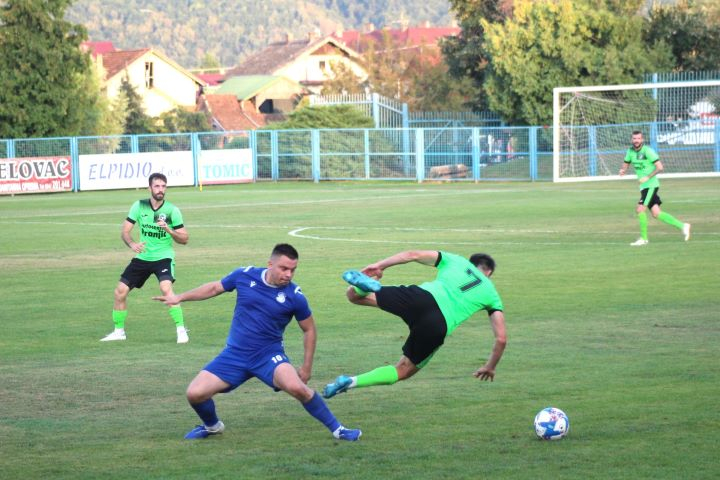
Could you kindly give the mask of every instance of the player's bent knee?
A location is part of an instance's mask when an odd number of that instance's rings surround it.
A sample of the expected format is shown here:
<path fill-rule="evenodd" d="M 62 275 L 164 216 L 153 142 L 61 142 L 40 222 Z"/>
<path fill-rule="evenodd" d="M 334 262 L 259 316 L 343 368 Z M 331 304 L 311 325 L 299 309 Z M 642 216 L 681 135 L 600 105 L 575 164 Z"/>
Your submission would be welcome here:
<path fill-rule="evenodd" d="M 114 293 L 115 300 L 117 300 L 121 301 L 126 299 L 128 294 L 130 290 L 125 284 L 120 284 L 115 288 Z"/>
<path fill-rule="evenodd" d="M 300 382 L 301 383 L 295 384 L 287 385 L 282 389 L 287 393 L 301 402 L 306 403 L 311 400 L 315 392 L 304 384 Z"/>
<path fill-rule="evenodd" d="M 186 392 L 186 396 L 189 403 L 194 404 L 201 403 L 207 399 L 203 392 L 199 390 L 189 387 Z"/>

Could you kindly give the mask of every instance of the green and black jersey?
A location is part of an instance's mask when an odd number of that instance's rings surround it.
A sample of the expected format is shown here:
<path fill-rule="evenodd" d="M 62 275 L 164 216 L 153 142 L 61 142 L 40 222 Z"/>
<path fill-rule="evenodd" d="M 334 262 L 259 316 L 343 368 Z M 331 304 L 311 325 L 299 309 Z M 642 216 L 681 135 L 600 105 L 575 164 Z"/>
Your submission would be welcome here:
<path fill-rule="evenodd" d="M 628 149 L 625 157 L 624 162 L 632 164 L 638 179 L 646 176 L 653 172 L 655 168 L 655 164 L 659 159 L 659 155 L 651 148 L 644 144 L 639 150 L 636 150 L 632 147 Z M 659 187 L 659 180 L 657 176 L 653 176 L 639 186 L 640 190 Z"/>
<path fill-rule="evenodd" d="M 435 299 L 447 323 L 447 336 L 462 323 L 479 310 L 486 310 L 490 313 L 503 310 L 503 304 L 491 280 L 465 258 L 457 255 L 440 251 L 437 266 L 438 272 L 435 280 L 418 285 L 423 289 L 431 293 Z"/>
<path fill-rule="evenodd" d="M 155 223 L 159 220 L 164 220 L 171 229 L 178 229 L 183 227 L 183 219 L 180 210 L 170 202 L 166 201 L 156 210 L 154 210 L 149 199 L 135 201 L 128 214 L 127 220 L 132 223 L 137 223 L 140 228 L 140 242 L 145 242 L 145 250 L 137 255 L 136 258 L 147 261 L 155 261 L 167 258 L 174 259 L 173 238 Z"/>

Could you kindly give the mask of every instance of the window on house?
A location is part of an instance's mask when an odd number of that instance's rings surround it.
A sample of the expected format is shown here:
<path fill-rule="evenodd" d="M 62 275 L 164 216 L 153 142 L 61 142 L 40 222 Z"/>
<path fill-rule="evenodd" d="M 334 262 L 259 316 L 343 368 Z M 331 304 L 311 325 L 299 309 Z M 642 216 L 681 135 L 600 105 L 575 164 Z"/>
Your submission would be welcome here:
<path fill-rule="evenodd" d="M 145 62 L 145 87 L 149 89 L 153 88 L 154 83 L 153 64 L 152 62 Z"/>
<path fill-rule="evenodd" d="M 319 68 L 324 71 L 326 67 L 326 61 L 322 60 L 323 61 L 319 61 Z"/>
<path fill-rule="evenodd" d="M 275 113 L 274 105 L 272 99 L 267 99 L 260 105 L 259 109 L 258 109 L 260 113 L 268 114 Z"/>

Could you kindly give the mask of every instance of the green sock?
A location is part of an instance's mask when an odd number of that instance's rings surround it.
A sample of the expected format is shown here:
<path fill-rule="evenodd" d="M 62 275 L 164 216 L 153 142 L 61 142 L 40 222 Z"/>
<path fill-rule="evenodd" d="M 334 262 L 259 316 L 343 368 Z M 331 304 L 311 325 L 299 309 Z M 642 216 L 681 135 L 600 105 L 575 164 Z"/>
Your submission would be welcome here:
<path fill-rule="evenodd" d="M 353 288 L 357 295 L 358 295 L 361 297 L 366 297 L 371 292 L 367 292 L 361 289 L 356 286 L 353 286 Z"/>
<path fill-rule="evenodd" d="M 112 310 L 112 318 L 116 329 L 124 329 L 125 321 L 127 317 L 127 310 Z"/>
<path fill-rule="evenodd" d="M 670 214 L 663 211 L 661 211 L 657 218 L 663 222 L 682 230 L 684 224 Z"/>
<path fill-rule="evenodd" d="M 648 221 L 647 216 L 645 212 L 641 212 L 637 214 L 637 215 L 640 226 L 640 231 L 641 237 L 644 241 L 648 239 L 647 231 Z"/>
<path fill-rule="evenodd" d="M 357 376 L 356 379 L 356 387 L 364 387 L 376 385 L 390 385 L 396 383 L 398 380 L 398 374 L 394 365 L 386 365 L 375 369 Z"/>
<path fill-rule="evenodd" d="M 177 327 L 181 327 L 184 326 L 184 320 L 183 313 L 182 309 L 180 305 L 169 307 L 168 312 Z"/>

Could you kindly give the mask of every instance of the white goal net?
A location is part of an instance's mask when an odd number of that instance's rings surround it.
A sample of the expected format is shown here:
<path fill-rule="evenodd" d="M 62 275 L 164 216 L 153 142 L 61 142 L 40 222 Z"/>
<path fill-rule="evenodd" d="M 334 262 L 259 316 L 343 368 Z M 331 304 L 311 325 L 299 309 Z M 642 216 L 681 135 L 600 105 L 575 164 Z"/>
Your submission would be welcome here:
<path fill-rule="evenodd" d="M 658 152 L 665 168 L 664 176 L 720 176 L 720 81 L 708 81 L 655 83 L 628 85 L 555 88 L 553 94 L 553 176 L 554 182 L 620 179 L 617 173 L 622 164 L 633 131 L 638 130 L 644 133 L 645 142 Z"/>

